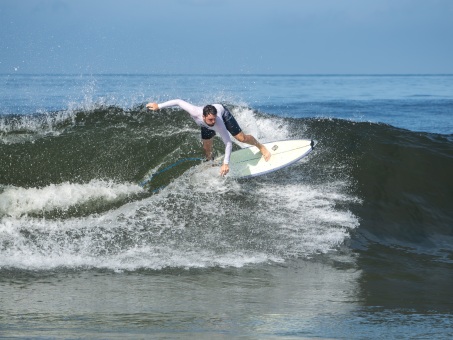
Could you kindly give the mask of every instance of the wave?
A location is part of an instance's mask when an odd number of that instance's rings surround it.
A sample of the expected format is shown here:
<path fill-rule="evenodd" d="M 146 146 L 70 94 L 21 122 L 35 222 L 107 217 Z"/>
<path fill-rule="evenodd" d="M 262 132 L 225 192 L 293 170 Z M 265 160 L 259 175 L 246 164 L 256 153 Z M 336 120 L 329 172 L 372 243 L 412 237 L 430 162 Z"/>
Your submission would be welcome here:
<path fill-rule="evenodd" d="M 116 183 L 97 180 L 92 180 L 87 184 L 69 183 L 54 184 L 41 188 L 6 187 L 1 194 L 0 209 L 0 216 L 20 217 L 26 215 L 43 215 L 49 217 L 52 213 L 60 216 L 67 216 L 73 209 L 73 214 L 82 212 L 85 213 L 93 213 L 99 211 L 98 209 L 109 203 L 122 202 L 126 199 L 132 196 L 136 196 L 144 189 L 135 183 Z"/>
<path fill-rule="evenodd" d="M 244 106 L 228 105 L 244 130 L 264 141 L 298 138 L 312 138 L 318 140 L 317 148 L 308 159 L 275 173 L 249 180 L 235 181 L 218 177 L 215 168 L 203 172 L 198 161 L 175 163 L 184 158 L 196 158 L 202 156 L 199 130 L 183 110 L 169 109 L 156 113 L 148 113 L 142 105 L 126 110 L 116 106 L 104 106 L 23 117 L 3 116 L 0 132 L 0 229 L 1 267 L 44 269 L 59 267 L 89 267 L 119 270 L 182 268 L 238 267 L 256 263 L 279 263 L 298 257 L 310 258 L 318 254 L 345 253 L 352 260 L 350 250 L 366 248 L 375 243 L 434 253 L 448 262 L 452 252 L 449 241 L 453 236 L 451 206 L 453 199 L 453 136 L 413 132 L 382 124 L 353 122 L 339 119 L 281 118 L 261 113 Z M 213 147 L 218 154 L 223 154 L 223 145 L 217 137 Z M 152 180 L 144 189 L 137 184 L 153 175 Z"/>

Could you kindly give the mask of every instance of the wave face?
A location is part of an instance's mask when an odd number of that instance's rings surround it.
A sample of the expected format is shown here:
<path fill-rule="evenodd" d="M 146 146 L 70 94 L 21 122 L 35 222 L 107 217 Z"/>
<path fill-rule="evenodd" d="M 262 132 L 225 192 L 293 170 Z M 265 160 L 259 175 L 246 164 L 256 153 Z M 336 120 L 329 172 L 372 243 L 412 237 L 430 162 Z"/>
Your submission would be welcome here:
<path fill-rule="evenodd" d="M 254 263 L 279 263 L 298 258 L 308 258 L 322 254 L 347 261 L 351 249 L 366 249 L 375 244 L 402 247 L 418 252 L 428 252 L 445 261 L 452 261 L 453 143 L 453 136 L 411 132 L 382 124 L 359 123 L 338 119 L 282 118 L 263 114 L 242 106 L 228 105 L 244 130 L 265 141 L 295 138 L 312 138 L 318 141 L 317 148 L 307 159 L 283 170 L 255 179 L 234 181 L 217 176 L 218 170 L 191 160 L 179 162 L 183 159 L 202 157 L 199 129 L 183 111 L 170 109 L 151 114 L 142 105 L 127 109 L 112 105 L 28 116 L 2 116 L 0 122 L 0 248 L 2 252 L 0 267 L 28 269 L 79 268 L 104 268 L 118 270 L 185 268 L 238 267 Z M 218 137 L 213 145 L 218 154 L 223 154 L 223 145 Z M 144 188 L 137 184 L 153 176 Z"/>

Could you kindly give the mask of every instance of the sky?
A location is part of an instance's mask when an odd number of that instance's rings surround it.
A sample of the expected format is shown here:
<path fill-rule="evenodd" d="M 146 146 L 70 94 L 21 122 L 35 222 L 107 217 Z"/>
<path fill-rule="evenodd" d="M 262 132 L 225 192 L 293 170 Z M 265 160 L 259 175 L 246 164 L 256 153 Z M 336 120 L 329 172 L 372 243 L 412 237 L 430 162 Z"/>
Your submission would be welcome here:
<path fill-rule="evenodd" d="M 25 74 L 296 74 L 453 74 L 453 0 L 45 0 L 0 0 L 0 74 L 20 73 Z"/>

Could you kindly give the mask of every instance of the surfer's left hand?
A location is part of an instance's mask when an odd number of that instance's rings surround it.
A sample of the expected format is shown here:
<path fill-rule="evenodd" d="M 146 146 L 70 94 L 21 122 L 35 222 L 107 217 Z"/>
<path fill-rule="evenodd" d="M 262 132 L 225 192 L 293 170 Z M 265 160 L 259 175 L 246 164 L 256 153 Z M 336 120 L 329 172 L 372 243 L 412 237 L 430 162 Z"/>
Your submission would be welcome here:
<path fill-rule="evenodd" d="M 229 165 L 227 164 L 223 164 L 221 167 L 220 174 L 221 176 L 225 176 L 229 171 Z"/>

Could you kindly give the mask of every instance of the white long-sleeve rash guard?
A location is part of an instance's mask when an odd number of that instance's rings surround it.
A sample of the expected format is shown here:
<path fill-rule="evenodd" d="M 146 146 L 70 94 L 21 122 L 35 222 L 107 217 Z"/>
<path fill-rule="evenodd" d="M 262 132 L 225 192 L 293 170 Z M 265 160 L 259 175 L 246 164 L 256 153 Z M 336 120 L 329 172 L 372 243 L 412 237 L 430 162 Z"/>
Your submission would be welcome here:
<path fill-rule="evenodd" d="M 219 134 L 223 141 L 225 145 L 225 151 L 224 164 L 229 164 L 230 157 L 232 148 L 232 142 L 228 131 L 225 126 L 222 116 L 224 112 L 224 107 L 219 104 L 213 104 L 217 111 L 216 122 L 212 127 L 204 123 L 203 116 L 203 107 L 199 106 L 195 106 L 191 104 L 180 99 L 175 99 L 162 103 L 158 104 L 159 109 L 174 106 L 178 106 L 184 110 L 189 113 L 193 120 L 199 125 L 214 131 Z"/>

